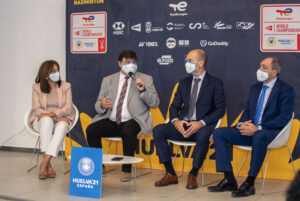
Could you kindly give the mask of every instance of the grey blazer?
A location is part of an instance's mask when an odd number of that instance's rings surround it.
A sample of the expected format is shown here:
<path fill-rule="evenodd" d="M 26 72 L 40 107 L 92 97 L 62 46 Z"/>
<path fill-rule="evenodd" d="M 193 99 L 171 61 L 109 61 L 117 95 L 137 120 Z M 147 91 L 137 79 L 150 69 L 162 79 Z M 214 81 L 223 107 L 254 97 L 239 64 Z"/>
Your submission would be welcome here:
<path fill-rule="evenodd" d="M 153 123 L 152 118 L 150 112 L 150 108 L 154 108 L 159 106 L 160 101 L 158 95 L 154 86 L 152 77 L 148 75 L 141 73 L 137 72 L 136 76 L 140 78 L 144 81 L 145 85 L 146 91 L 142 93 L 140 93 L 134 81 L 131 81 L 127 104 L 128 110 L 132 116 L 135 121 L 140 125 L 141 131 L 147 135 L 149 135 L 152 133 Z M 109 118 L 113 109 L 103 110 L 101 106 L 102 99 L 108 96 L 114 104 L 116 100 L 120 76 L 120 72 L 116 73 L 111 75 L 103 78 L 99 95 L 95 104 L 95 109 L 98 113 L 93 119 L 93 123 L 99 120 Z"/>

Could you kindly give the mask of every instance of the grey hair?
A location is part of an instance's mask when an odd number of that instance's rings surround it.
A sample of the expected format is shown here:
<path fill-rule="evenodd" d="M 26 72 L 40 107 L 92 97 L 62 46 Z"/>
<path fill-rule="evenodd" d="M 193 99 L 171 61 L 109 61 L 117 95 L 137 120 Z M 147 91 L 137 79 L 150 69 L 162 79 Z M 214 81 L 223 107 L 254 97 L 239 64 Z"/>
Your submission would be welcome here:
<path fill-rule="evenodd" d="M 278 72 L 278 76 L 280 74 L 281 70 L 281 64 L 280 60 L 276 57 L 268 57 L 272 59 L 271 65 L 272 69 L 272 70 L 276 70 Z"/>

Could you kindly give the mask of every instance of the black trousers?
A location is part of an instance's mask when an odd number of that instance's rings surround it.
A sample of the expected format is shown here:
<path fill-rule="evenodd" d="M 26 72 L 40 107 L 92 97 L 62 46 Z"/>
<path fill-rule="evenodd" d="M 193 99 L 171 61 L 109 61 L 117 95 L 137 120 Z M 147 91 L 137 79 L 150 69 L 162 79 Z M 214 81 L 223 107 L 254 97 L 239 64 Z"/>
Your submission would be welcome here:
<path fill-rule="evenodd" d="M 112 121 L 109 119 L 103 119 L 89 125 L 86 130 L 89 147 L 102 148 L 102 143 L 101 141 L 102 137 L 120 137 L 122 138 L 123 146 L 123 154 L 126 156 L 134 156 L 134 154 L 136 150 L 136 146 L 137 136 L 141 129 L 139 125 L 136 121 L 132 119 L 125 122 L 120 122 L 122 123 L 118 124 L 114 121 Z M 125 172 L 131 172 L 131 166 L 130 164 L 126 164 L 122 166 L 122 171 Z"/>

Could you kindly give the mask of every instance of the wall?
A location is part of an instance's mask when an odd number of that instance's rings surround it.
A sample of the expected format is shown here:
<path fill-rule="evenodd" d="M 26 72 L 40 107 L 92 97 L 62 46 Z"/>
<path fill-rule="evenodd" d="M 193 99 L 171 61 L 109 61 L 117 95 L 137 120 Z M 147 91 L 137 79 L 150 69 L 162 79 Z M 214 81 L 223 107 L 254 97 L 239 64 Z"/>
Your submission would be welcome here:
<path fill-rule="evenodd" d="M 0 145 L 11 136 L 21 131 L 24 127 L 23 119 L 26 111 L 31 105 L 32 86 L 40 64 L 45 60 L 50 59 L 54 59 L 58 61 L 61 66 L 62 79 L 65 79 L 65 18 L 66 2 L 63 0 L 25 0 L 3 1 L 0 1 L 0 25 L 1 29 L 0 36 L 0 64 L 1 68 L 0 87 L 0 109 L 1 113 L 0 118 Z M 21 147 L 33 147 L 37 137 L 31 136 L 24 130 L 21 134 L 4 144 L 4 146 Z"/>

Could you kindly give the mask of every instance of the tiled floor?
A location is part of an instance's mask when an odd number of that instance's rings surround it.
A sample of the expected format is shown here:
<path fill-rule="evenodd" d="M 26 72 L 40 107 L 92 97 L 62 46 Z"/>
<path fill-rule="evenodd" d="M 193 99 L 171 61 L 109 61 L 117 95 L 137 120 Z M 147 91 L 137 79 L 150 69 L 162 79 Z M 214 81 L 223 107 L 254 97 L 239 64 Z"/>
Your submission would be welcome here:
<path fill-rule="evenodd" d="M 285 201 L 285 193 L 261 195 L 260 190 L 261 185 L 260 180 L 257 180 L 256 187 L 257 195 L 246 198 L 232 198 L 229 192 L 219 193 L 211 193 L 207 191 L 207 186 L 201 186 L 195 190 L 189 190 L 185 189 L 186 181 L 186 176 L 179 178 L 179 184 L 160 188 L 154 187 L 154 182 L 162 176 L 164 172 L 160 170 L 153 170 L 152 173 L 137 179 L 137 192 L 132 192 L 132 182 L 124 183 L 119 182 L 120 170 L 118 167 L 116 170 L 108 173 L 103 177 L 102 192 L 102 200 L 107 201 L 115 201 L 119 200 L 126 201 L 138 200 L 147 201 L 161 201 L 166 200 L 185 201 L 189 200 L 206 201 L 227 201 L 231 200 L 248 201 L 266 201 L 270 200 L 275 201 Z M 12 197 L 19 200 L 56 201 L 96 200 L 86 198 L 68 196 L 69 184 L 69 174 L 64 175 L 62 172 L 62 162 L 61 158 L 53 159 L 53 165 L 57 172 L 57 178 L 53 179 L 39 180 L 37 175 L 38 173 L 38 167 L 27 173 L 26 169 L 30 160 L 31 155 L 27 153 L 21 153 L 0 151 L 0 200 L 9 200 L 2 197 Z M 277 191 L 286 189 L 290 182 L 281 180 L 267 180 L 265 190 L 268 191 Z M 220 175 L 205 174 L 205 181 L 207 185 L 218 181 L 223 177 Z M 138 174 L 144 172 L 149 171 L 144 169 L 138 169 Z M 240 183 L 246 178 L 238 177 L 238 182 Z M 201 177 L 199 174 L 198 179 L 199 185 L 201 182 Z"/>

